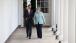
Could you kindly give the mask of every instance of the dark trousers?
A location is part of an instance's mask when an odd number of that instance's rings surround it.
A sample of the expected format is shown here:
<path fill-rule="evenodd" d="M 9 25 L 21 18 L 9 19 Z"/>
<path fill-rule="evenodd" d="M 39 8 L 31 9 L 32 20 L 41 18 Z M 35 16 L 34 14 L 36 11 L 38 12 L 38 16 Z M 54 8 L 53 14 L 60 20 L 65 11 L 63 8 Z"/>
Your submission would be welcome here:
<path fill-rule="evenodd" d="M 32 29 L 32 21 L 30 20 L 26 20 L 26 31 L 27 37 L 31 37 Z"/>
<path fill-rule="evenodd" d="M 37 34 L 38 38 L 42 38 L 42 25 L 44 24 L 38 24 L 40 23 L 36 24 L 37 32 Z"/>

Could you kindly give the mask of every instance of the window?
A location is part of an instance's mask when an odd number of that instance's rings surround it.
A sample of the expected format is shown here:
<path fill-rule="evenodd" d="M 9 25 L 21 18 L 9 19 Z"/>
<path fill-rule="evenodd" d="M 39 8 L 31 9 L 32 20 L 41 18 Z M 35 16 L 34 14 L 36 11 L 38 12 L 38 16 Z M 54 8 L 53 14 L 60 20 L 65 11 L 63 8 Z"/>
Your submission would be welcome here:
<path fill-rule="evenodd" d="M 42 12 L 44 13 L 48 13 L 49 12 L 49 8 L 48 10 L 49 7 L 48 4 L 48 0 L 37 0 L 37 7 L 40 7 Z"/>

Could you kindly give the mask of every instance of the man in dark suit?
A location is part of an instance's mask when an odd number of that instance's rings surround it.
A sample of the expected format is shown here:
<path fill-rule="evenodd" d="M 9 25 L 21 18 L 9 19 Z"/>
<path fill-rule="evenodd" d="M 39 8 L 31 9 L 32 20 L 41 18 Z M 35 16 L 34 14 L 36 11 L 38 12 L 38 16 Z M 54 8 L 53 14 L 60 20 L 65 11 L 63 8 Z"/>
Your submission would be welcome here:
<path fill-rule="evenodd" d="M 25 22 L 26 26 L 26 33 L 28 38 L 29 36 L 29 39 L 31 39 L 32 27 L 33 22 L 33 18 L 34 14 L 33 16 L 33 10 L 31 10 L 31 5 L 29 4 L 27 9 L 24 10 L 24 17 L 26 24 Z"/>

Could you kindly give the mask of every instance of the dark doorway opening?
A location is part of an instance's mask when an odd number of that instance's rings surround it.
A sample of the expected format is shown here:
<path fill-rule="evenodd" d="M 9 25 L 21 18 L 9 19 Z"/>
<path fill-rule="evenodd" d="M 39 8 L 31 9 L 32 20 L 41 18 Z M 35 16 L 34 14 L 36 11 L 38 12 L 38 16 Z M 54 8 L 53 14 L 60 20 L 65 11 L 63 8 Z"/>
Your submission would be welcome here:
<path fill-rule="evenodd" d="M 33 9 L 33 15 L 36 11 L 36 0 L 31 0 L 32 9 L 31 7 L 32 11 Z M 33 21 L 33 25 L 34 27 L 34 23 Z"/>
<path fill-rule="evenodd" d="M 23 12 L 27 7 L 27 0 L 23 0 Z M 24 28 L 25 26 L 25 19 L 24 17 L 24 23 L 23 21 L 24 24 Z M 23 13 L 23 15 L 24 15 L 24 14 Z"/>
<path fill-rule="evenodd" d="M 31 2 L 32 8 L 31 8 L 35 14 L 36 8 L 36 0 L 31 0 Z"/>

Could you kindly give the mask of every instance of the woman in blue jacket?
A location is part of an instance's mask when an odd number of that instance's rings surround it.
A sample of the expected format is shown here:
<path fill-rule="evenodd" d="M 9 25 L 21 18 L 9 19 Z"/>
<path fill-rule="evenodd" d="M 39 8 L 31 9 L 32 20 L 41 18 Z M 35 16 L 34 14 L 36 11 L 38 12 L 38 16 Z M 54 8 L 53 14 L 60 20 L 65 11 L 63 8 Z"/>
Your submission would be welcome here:
<path fill-rule="evenodd" d="M 45 22 L 45 18 L 44 17 L 43 12 L 40 11 L 40 8 L 36 8 L 36 11 L 34 15 L 34 23 L 36 26 L 37 30 L 37 34 L 38 38 L 40 38 L 41 40 L 42 36 L 42 27 Z"/>

